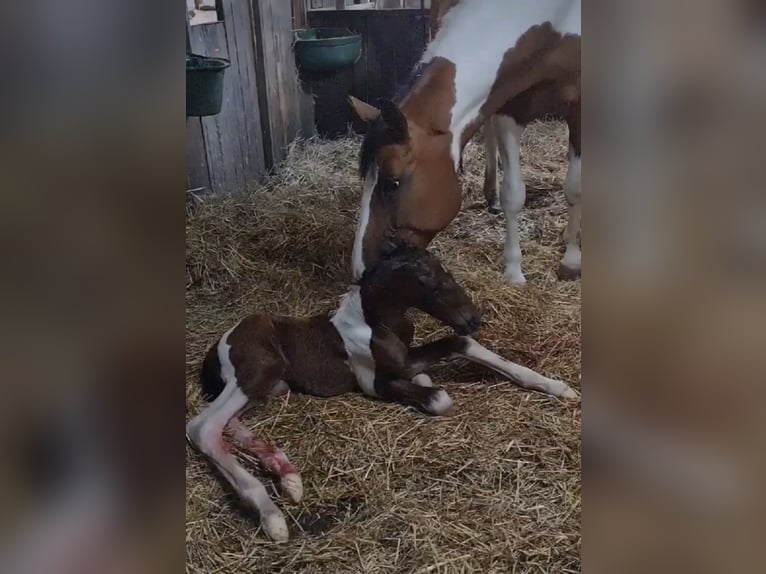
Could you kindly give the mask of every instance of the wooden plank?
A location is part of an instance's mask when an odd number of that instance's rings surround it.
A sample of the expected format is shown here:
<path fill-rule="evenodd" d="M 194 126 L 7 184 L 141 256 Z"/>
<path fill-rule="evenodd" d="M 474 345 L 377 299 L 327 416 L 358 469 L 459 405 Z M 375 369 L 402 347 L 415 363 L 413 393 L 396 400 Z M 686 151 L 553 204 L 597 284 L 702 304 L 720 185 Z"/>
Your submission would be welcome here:
<path fill-rule="evenodd" d="M 205 188 L 208 192 L 211 189 L 209 172 L 201 122 L 199 117 L 187 117 L 186 142 L 186 189 Z"/>
<path fill-rule="evenodd" d="M 292 0 L 292 6 L 293 28 L 296 29 L 304 29 L 307 25 L 306 0 Z"/>
<path fill-rule="evenodd" d="M 233 191 L 244 182 L 241 176 L 241 167 L 236 166 L 236 162 L 242 163 L 241 151 L 238 141 L 222 137 L 229 132 L 232 111 L 235 75 L 229 67 L 225 73 L 222 111 L 218 116 L 201 118 L 202 128 L 210 176 L 210 186 L 214 193 Z M 223 23 L 193 26 L 190 30 L 190 37 L 193 53 L 215 57 L 229 58 L 225 29 Z"/>
<path fill-rule="evenodd" d="M 253 31 L 249 3 L 235 0 L 227 0 L 223 3 L 224 19 L 229 53 L 236 55 L 231 59 L 232 64 L 228 72 L 233 76 L 234 82 L 233 106 L 230 115 L 236 122 L 230 137 L 237 140 L 241 151 L 243 178 L 245 183 L 261 178 L 266 173 L 266 165 L 256 78 L 254 46 L 252 38 Z"/>
<path fill-rule="evenodd" d="M 256 59 L 255 64 L 261 113 L 261 122 L 267 168 L 271 167 L 284 159 L 287 147 L 298 133 L 300 127 L 301 97 L 300 86 L 292 48 L 293 38 L 291 6 L 285 2 L 273 2 L 269 0 L 251 0 L 252 9 Z"/>

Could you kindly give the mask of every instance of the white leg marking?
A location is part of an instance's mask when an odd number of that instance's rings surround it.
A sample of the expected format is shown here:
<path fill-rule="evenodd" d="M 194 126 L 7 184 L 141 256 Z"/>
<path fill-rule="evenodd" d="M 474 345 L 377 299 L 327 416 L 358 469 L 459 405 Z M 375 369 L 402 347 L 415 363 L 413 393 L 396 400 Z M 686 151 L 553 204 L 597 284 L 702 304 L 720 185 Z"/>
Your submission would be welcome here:
<path fill-rule="evenodd" d="M 287 526 L 283 515 L 270 498 L 263 485 L 253 476 L 244 469 L 232 454 L 228 452 L 223 442 L 222 431 L 231 418 L 237 415 L 248 404 L 248 399 L 234 380 L 226 383 L 226 386 L 219 396 L 204 410 L 187 424 L 187 434 L 192 442 L 211 460 L 244 501 L 256 507 L 260 511 L 262 525 L 267 535 L 277 541 L 286 541 L 289 536 Z"/>
<path fill-rule="evenodd" d="M 434 395 L 428 404 L 424 405 L 425 410 L 431 414 L 440 415 L 446 412 L 451 408 L 453 401 L 446 391 L 439 389 Z"/>
<path fill-rule="evenodd" d="M 565 398 L 575 398 L 579 395 L 564 382 L 548 378 L 528 368 L 505 359 L 481 345 L 470 337 L 466 337 L 468 344 L 463 356 L 465 358 L 485 366 L 507 377 L 523 388 L 535 390 L 548 394 Z"/>
<path fill-rule="evenodd" d="M 497 190 L 497 178 L 498 174 L 497 169 L 498 165 L 497 160 L 497 141 L 494 129 L 490 121 L 485 124 L 484 131 L 484 136 L 485 158 L 486 162 L 483 191 L 485 197 L 487 201 L 487 205 L 490 210 L 499 212 L 500 206 Z"/>
<path fill-rule="evenodd" d="M 412 379 L 412 383 L 424 387 L 434 387 L 433 382 L 429 375 L 425 374 L 426 373 L 422 373 L 417 375 Z"/>
<path fill-rule="evenodd" d="M 581 157 L 574 154 L 573 150 L 570 150 L 569 165 L 564 185 L 564 192 L 568 202 L 568 220 L 565 235 L 566 250 L 561 263 L 563 267 L 572 272 L 579 272 L 581 268 L 581 250 L 578 240 L 581 224 Z"/>
<path fill-rule="evenodd" d="M 365 178 L 363 190 L 361 206 L 356 230 L 352 256 L 352 272 L 354 280 L 358 280 L 362 275 L 365 269 L 363 258 L 363 241 L 369 219 L 372 195 L 377 182 L 377 167 L 373 166 L 369 171 Z"/>
<path fill-rule="evenodd" d="M 524 285 L 526 281 L 521 268 L 522 257 L 519 238 L 518 215 L 524 205 L 526 194 L 525 185 L 521 176 L 520 159 L 520 139 L 523 132 L 523 127 L 518 125 L 513 119 L 507 116 L 492 116 L 491 121 L 499 147 L 500 158 L 503 166 L 503 176 L 500 193 L 500 202 L 504 210 L 506 221 L 506 238 L 504 250 L 505 264 L 504 276 L 509 283 L 517 285 Z"/>

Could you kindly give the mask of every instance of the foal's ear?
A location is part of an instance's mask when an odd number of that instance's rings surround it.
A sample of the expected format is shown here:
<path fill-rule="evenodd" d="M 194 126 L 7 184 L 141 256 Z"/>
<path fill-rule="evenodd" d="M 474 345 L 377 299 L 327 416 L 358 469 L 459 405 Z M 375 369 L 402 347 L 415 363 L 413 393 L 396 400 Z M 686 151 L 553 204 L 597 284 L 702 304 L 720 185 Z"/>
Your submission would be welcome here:
<path fill-rule="evenodd" d="M 349 95 L 348 97 L 348 101 L 355 113 L 362 121 L 369 122 L 376 120 L 381 114 L 381 110 L 353 96 Z"/>
<path fill-rule="evenodd" d="M 381 98 L 378 101 L 382 118 L 388 128 L 395 134 L 403 139 L 407 139 L 408 135 L 408 123 L 406 118 L 397 105 L 393 102 L 389 100 Z"/>

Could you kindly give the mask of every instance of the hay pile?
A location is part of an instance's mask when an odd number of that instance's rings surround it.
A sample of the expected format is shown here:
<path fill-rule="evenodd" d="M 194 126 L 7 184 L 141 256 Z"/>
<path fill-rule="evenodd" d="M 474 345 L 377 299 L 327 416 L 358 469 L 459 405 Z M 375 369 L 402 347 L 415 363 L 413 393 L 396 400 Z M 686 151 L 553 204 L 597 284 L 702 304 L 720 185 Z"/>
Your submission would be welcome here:
<path fill-rule="evenodd" d="M 291 527 L 291 542 L 281 545 L 268 541 L 252 518 L 245 515 L 199 454 L 187 449 L 187 572 L 262 572 L 391 573 L 428 572 L 579 572 L 580 512 L 580 407 L 521 389 L 476 366 L 454 363 L 431 372 L 437 384 L 445 384 L 456 403 L 450 417 L 430 418 L 407 408 L 354 395 L 324 400 L 305 396 L 276 399 L 252 412 L 245 421 L 257 434 L 280 445 L 302 473 L 306 497 L 297 505 L 275 496 Z M 266 183 L 238 197 L 205 198 L 190 206 L 187 227 L 187 419 L 202 407 L 197 384 L 198 367 L 208 345 L 245 313 L 258 309 L 302 316 L 334 306 L 348 284 L 351 247 L 361 188 L 355 169 L 360 140 L 351 138 L 332 142 L 312 141 L 296 145 L 282 169 Z M 465 197 L 463 213 L 431 245 L 482 309 L 484 321 L 479 340 L 508 358 L 580 387 L 580 283 L 559 283 L 555 278 L 567 209 L 561 188 L 566 168 L 566 127 L 555 123 L 537 123 L 526 131 L 522 161 L 528 196 L 522 222 L 524 268 L 529 284 L 521 290 L 501 282 L 504 219 L 471 206 L 482 200 L 483 149 L 471 142 L 465 156 Z M 418 316 L 418 335 L 436 336 L 447 333 Z M 249 458 L 248 465 L 274 494 L 272 480 Z"/>

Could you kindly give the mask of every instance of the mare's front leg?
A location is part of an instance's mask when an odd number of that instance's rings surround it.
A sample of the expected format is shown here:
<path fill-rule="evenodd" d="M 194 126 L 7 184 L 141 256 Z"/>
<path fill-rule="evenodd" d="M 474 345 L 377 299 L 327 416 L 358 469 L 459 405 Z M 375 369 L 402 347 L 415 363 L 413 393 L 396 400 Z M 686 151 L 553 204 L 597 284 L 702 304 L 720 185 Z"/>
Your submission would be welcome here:
<path fill-rule="evenodd" d="M 386 329 L 374 334 L 371 341 L 371 347 L 375 364 L 375 371 L 374 388 L 377 395 L 382 399 L 412 406 L 431 414 L 439 415 L 445 413 L 452 406 L 452 400 L 444 390 L 427 384 L 431 380 L 419 378 L 417 382 L 413 382 L 413 377 L 417 374 L 409 366 L 409 347 L 390 330 Z"/>
<path fill-rule="evenodd" d="M 526 195 L 525 185 L 521 175 L 520 156 L 520 142 L 524 127 L 519 125 L 511 118 L 507 116 L 494 115 L 487 126 L 494 130 L 494 135 L 499 146 L 500 157 L 503 168 L 503 175 L 500 196 L 500 202 L 506 218 L 506 237 L 504 249 L 505 267 L 504 277 L 509 283 L 521 286 L 527 283 L 522 271 L 522 254 L 520 244 L 518 216 L 524 206 Z"/>

